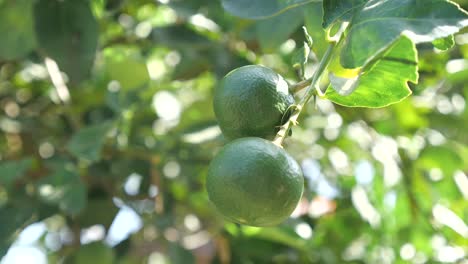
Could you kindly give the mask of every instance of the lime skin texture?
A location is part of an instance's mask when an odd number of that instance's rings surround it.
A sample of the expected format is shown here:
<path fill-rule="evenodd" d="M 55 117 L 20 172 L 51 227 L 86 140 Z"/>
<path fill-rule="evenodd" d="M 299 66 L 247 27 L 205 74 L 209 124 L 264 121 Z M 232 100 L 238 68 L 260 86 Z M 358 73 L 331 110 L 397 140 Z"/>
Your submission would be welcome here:
<path fill-rule="evenodd" d="M 286 151 L 269 141 L 254 137 L 248 137 L 235 140 L 225 145 L 212 161 L 208 171 L 206 186 L 209 198 L 216 207 L 228 220 L 245 225 L 258 226 L 274 226 L 286 220 L 296 207 L 302 195 L 304 182 L 303 176 L 300 166 Z"/>
<path fill-rule="evenodd" d="M 221 81 L 219 86 L 215 89 L 214 96 L 214 111 L 220 127 L 224 135 L 228 141 L 238 138 L 245 137 L 259 137 L 272 140 L 279 130 L 279 127 L 287 121 L 290 107 L 294 102 L 294 98 L 289 92 L 288 85 L 282 76 L 278 74 L 271 69 L 263 66 L 255 65 L 248 65 L 236 69 L 227 74 Z"/>

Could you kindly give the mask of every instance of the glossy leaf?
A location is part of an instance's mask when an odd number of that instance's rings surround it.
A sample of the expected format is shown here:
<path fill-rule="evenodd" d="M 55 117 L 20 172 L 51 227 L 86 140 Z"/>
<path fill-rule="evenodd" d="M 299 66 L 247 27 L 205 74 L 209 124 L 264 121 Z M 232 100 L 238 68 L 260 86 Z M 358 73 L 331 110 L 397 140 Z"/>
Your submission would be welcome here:
<path fill-rule="evenodd" d="M 350 21 L 355 12 L 359 11 L 365 3 L 370 0 L 323 0 L 323 9 L 324 13 L 323 20 L 323 27 L 326 28 L 330 27 L 334 23 L 338 21 Z"/>
<path fill-rule="evenodd" d="M 98 25 L 96 20 L 91 11 L 88 1 L 60 1 L 40 0 L 36 2 L 34 10 L 37 39 L 40 47 L 45 54 L 56 61 L 61 71 L 64 71 L 73 82 L 79 82 L 88 77 L 94 62 L 98 38 Z"/>
<path fill-rule="evenodd" d="M 440 50 L 447 50 L 453 47 L 455 43 L 454 36 L 452 35 L 450 35 L 444 38 L 437 39 L 432 42 L 434 46 L 435 47 Z"/>
<path fill-rule="evenodd" d="M 263 51 L 268 52 L 274 52 L 281 44 L 285 42 L 290 35 L 303 23 L 303 10 L 300 8 L 294 8 L 276 16 L 259 21 L 256 26 L 258 40 Z"/>
<path fill-rule="evenodd" d="M 249 0 L 222 0 L 223 7 L 229 12 L 234 15 L 245 18 L 257 19 L 262 18 L 268 17 L 274 15 L 291 8 L 302 5 L 312 2 L 317 2 L 317 0 L 272 0 L 259 0 L 255 1 Z"/>
<path fill-rule="evenodd" d="M 328 46 L 328 43 L 326 39 L 326 34 L 322 27 L 322 22 L 323 12 L 321 3 L 310 3 L 302 8 L 304 12 L 304 17 L 305 21 L 304 23 L 308 33 L 313 40 L 312 49 L 317 56 L 321 58 L 325 52 Z"/>
<path fill-rule="evenodd" d="M 366 70 L 356 77 L 351 79 L 339 77 L 330 73 L 331 87 L 327 90 L 326 97 L 337 104 L 352 107 L 382 107 L 399 102 L 411 94 L 410 90 L 407 83 L 409 81 L 416 83 L 418 79 L 417 66 L 417 52 L 414 44 L 407 37 L 403 37 L 397 41 L 386 51 L 381 55 L 382 57 Z"/>
<path fill-rule="evenodd" d="M 356 68 L 364 65 L 378 53 L 392 43 L 402 34 L 409 36 L 415 43 L 428 42 L 456 33 L 462 28 L 468 25 L 468 15 L 455 4 L 444 0 L 433 0 L 429 2 L 416 0 L 391 1 L 375 0 L 370 0 L 353 17 L 341 56 L 342 65 L 347 68 Z"/>
<path fill-rule="evenodd" d="M 75 134 L 67 145 L 67 149 L 74 155 L 80 158 L 93 162 L 99 160 L 101 156 L 101 150 L 104 143 L 107 135 L 110 130 L 113 126 L 112 122 L 106 122 L 101 124 L 86 127 L 82 129 Z"/>
<path fill-rule="evenodd" d="M 4 59 L 11 60 L 20 58 L 26 55 L 36 47 L 36 40 L 34 32 L 32 8 L 33 6 L 33 1 L 27 0 L 9 0 L 0 5 L 0 18 L 2 19 L 0 25 L 0 36 L 2 36 L 0 42 L 0 59 Z"/>
<path fill-rule="evenodd" d="M 9 186 L 13 184 L 13 183 L 24 175 L 27 170 L 31 168 L 32 164 L 32 160 L 31 158 L 27 158 L 17 161 L 2 161 L 0 164 L 0 185 Z"/>

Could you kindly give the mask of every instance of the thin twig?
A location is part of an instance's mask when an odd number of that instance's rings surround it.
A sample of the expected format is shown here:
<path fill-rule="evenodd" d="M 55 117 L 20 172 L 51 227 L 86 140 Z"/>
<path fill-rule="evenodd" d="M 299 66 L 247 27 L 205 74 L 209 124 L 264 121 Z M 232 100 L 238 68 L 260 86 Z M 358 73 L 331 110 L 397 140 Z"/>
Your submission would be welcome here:
<path fill-rule="evenodd" d="M 339 30 L 332 38 L 329 38 L 330 44 L 327 50 L 323 56 L 317 69 L 311 78 L 290 86 L 290 92 L 296 92 L 306 87 L 308 88 L 298 104 L 294 106 L 294 110 L 286 123 L 280 127 L 280 129 L 273 141 L 273 143 L 281 147 L 292 126 L 298 125 L 298 117 L 312 97 L 317 95 L 324 98 L 326 90 L 324 93 L 320 88 L 319 82 L 321 78 L 326 71 L 334 55 L 336 49 L 344 38 L 343 37 L 345 31 L 348 25 L 347 23 L 342 23 Z M 307 39 L 308 39 L 307 31 L 304 27 L 304 31 Z M 313 43 L 309 43 L 310 46 Z"/>
<path fill-rule="evenodd" d="M 304 80 L 294 84 L 290 85 L 289 88 L 290 92 L 294 94 L 309 86 L 312 82 L 312 78 L 311 78 Z"/>
<path fill-rule="evenodd" d="M 323 93 L 320 89 L 318 83 L 321 77 L 324 73 L 330 62 L 337 43 L 333 42 L 330 45 L 322 59 L 318 68 L 315 72 L 312 78 L 299 83 L 297 85 L 293 85 L 294 89 L 300 89 L 297 87 L 301 87 L 307 84 L 309 85 L 304 95 L 296 106 L 287 122 L 281 126 L 279 131 L 273 141 L 273 143 L 281 147 L 292 126 L 297 125 L 298 121 L 297 121 L 300 114 L 312 97 L 315 95 L 323 96 Z"/>

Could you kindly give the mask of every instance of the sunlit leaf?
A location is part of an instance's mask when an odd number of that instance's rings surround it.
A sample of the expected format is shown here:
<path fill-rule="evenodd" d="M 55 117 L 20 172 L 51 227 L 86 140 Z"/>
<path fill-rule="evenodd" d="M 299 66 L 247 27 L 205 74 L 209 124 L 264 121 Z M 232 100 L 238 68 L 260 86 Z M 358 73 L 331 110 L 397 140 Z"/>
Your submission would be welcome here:
<path fill-rule="evenodd" d="M 105 71 L 107 72 L 109 79 L 117 81 L 123 89 L 129 89 L 138 88 L 148 83 L 150 79 L 146 63 L 141 55 L 139 50 L 135 47 L 129 47 L 120 45 L 116 45 L 106 49 L 103 52 L 105 60 Z"/>
<path fill-rule="evenodd" d="M 421 168 L 428 168 L 426 169 L 436 168 L 440 169 L 446 177 L 451 177 L 456 170 L 461 168 L 462 164 L 462 160 L 458 154 L 454 151 L 448 147 L 444 146 L 435 146 L 431 147 L 428 147 L 424 149 L 417 161 L 417 165 Z"/>
<path fill-rule="evenodd" d="M 350 79 L 331 75 L 331 87 L 328 89 L 325 97 L 338 104 L 351 107 L 382 107 L 399 102 L 411 94 L 410 90 L 407 83 L 409 81 L 416 83 L 418 79 L 417 66 L 417 56 L 414 44 L 407 37 L 403 37 L 396 42 L 383 54 L 381 58 L 366 71 L 362 72 L 360 75 Z"/>
<path fill-rule="evenodd" d="M 468 15 L 455 4 L 444 0 L 433 0 L 429 3 L 425 1 L 410 0 L 396 1 L 370 0 L 363 6 L 361 10 L 354 15 L 345 41 L 345 46 L 342 52 L 342 64 L 347 68 L 354 68 L 362 66 L 380 51 L 393 42 L 402 34 L 409 36 L 415 43 L 430 42 L 436 39 L 448 36 L 457 32 L 462 28 L 468 25 Z"/>
<path fill-rule="evenodd" d="M 432 42 L 434 46 L 435 47 L 440 50 L 447 50 L 453 47 L 455 43 L 454 36 L 452 35 L 450 35 L 444 38 L 437 39 Z"/>
<path fill-rule="evenodd" d="M 321 3 L 311 3 L 300 8 L 304 11 L 304 23 L 309 35 L 313 38 L 313 44 L 312 49 L 317 56 L 321 58 L 325 52 L 328 46 L 328 42 L 326 40 L 326 34 L 322 27 L 322 22 L 323 12 Z"/>

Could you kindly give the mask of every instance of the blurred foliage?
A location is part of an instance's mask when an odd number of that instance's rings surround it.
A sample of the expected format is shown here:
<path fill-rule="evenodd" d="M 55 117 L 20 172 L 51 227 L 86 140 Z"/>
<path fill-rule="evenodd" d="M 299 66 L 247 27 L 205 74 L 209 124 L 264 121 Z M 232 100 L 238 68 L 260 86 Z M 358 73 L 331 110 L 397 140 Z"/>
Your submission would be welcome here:
<path fill-rule="evenodd" d="M 300 25 L 304 25 L 315 42 L 303 72 L 309 77 L 326 48 L 325 32 L 322 28 L 322 4 L 312 1 L 290 1 L 298 6 L 271 17 L 283 9 L 282 3 L 253 13 L 240 12 L 253 1 L 176 0 L 168 1 L 140 0 L 0 0 L 0 207 L 0 258 L 5 255 L 22 230 L 32 223 L 42 223 L 45 229 L 32 245 L 45 254 L 50 263 L 445 263 L 462 263 L 468 255 L 468 120 L 468 29 L 433 43 L 417 45 L 419 61 L 419 84 L 409 84 L 413 95 L 398 104 L 379 109 L 347 108 L 322 99 L 311 103 L 284 147 L 301 163 L 306 177 L 306 190 L 298 208 L 289 220 L 277 227 L 259 228 L 240 226 L 224 221 L 209 202 L 204 187 L 207 165 L 224 142 L 211 109 L 213 89 L 222 76 L 234 68 L 248 64 L 262 64 L 272 68 L 292 82 L 300 81 L 303 74 L 297 54 L 310 54 L 303 46 L 305 39 Z M 119 214 L 131 211 L 139 216 L 117 226 Z M 262 21 L 235 17 L 224 11 L 223 6 L 239 15 L 265 17 Z M 13 249 L 21 243 L 18 239 L 2 261 L 14 264 Z M 468 0 L 458 0 L 459 4 L 467 10 Z M 112 236 L 113 225 L 115 230 L 122 239 Z M 125 231 L 137 223 L 137 228 Z M 267 1 L 256 1 L 260 6 Z"/>

